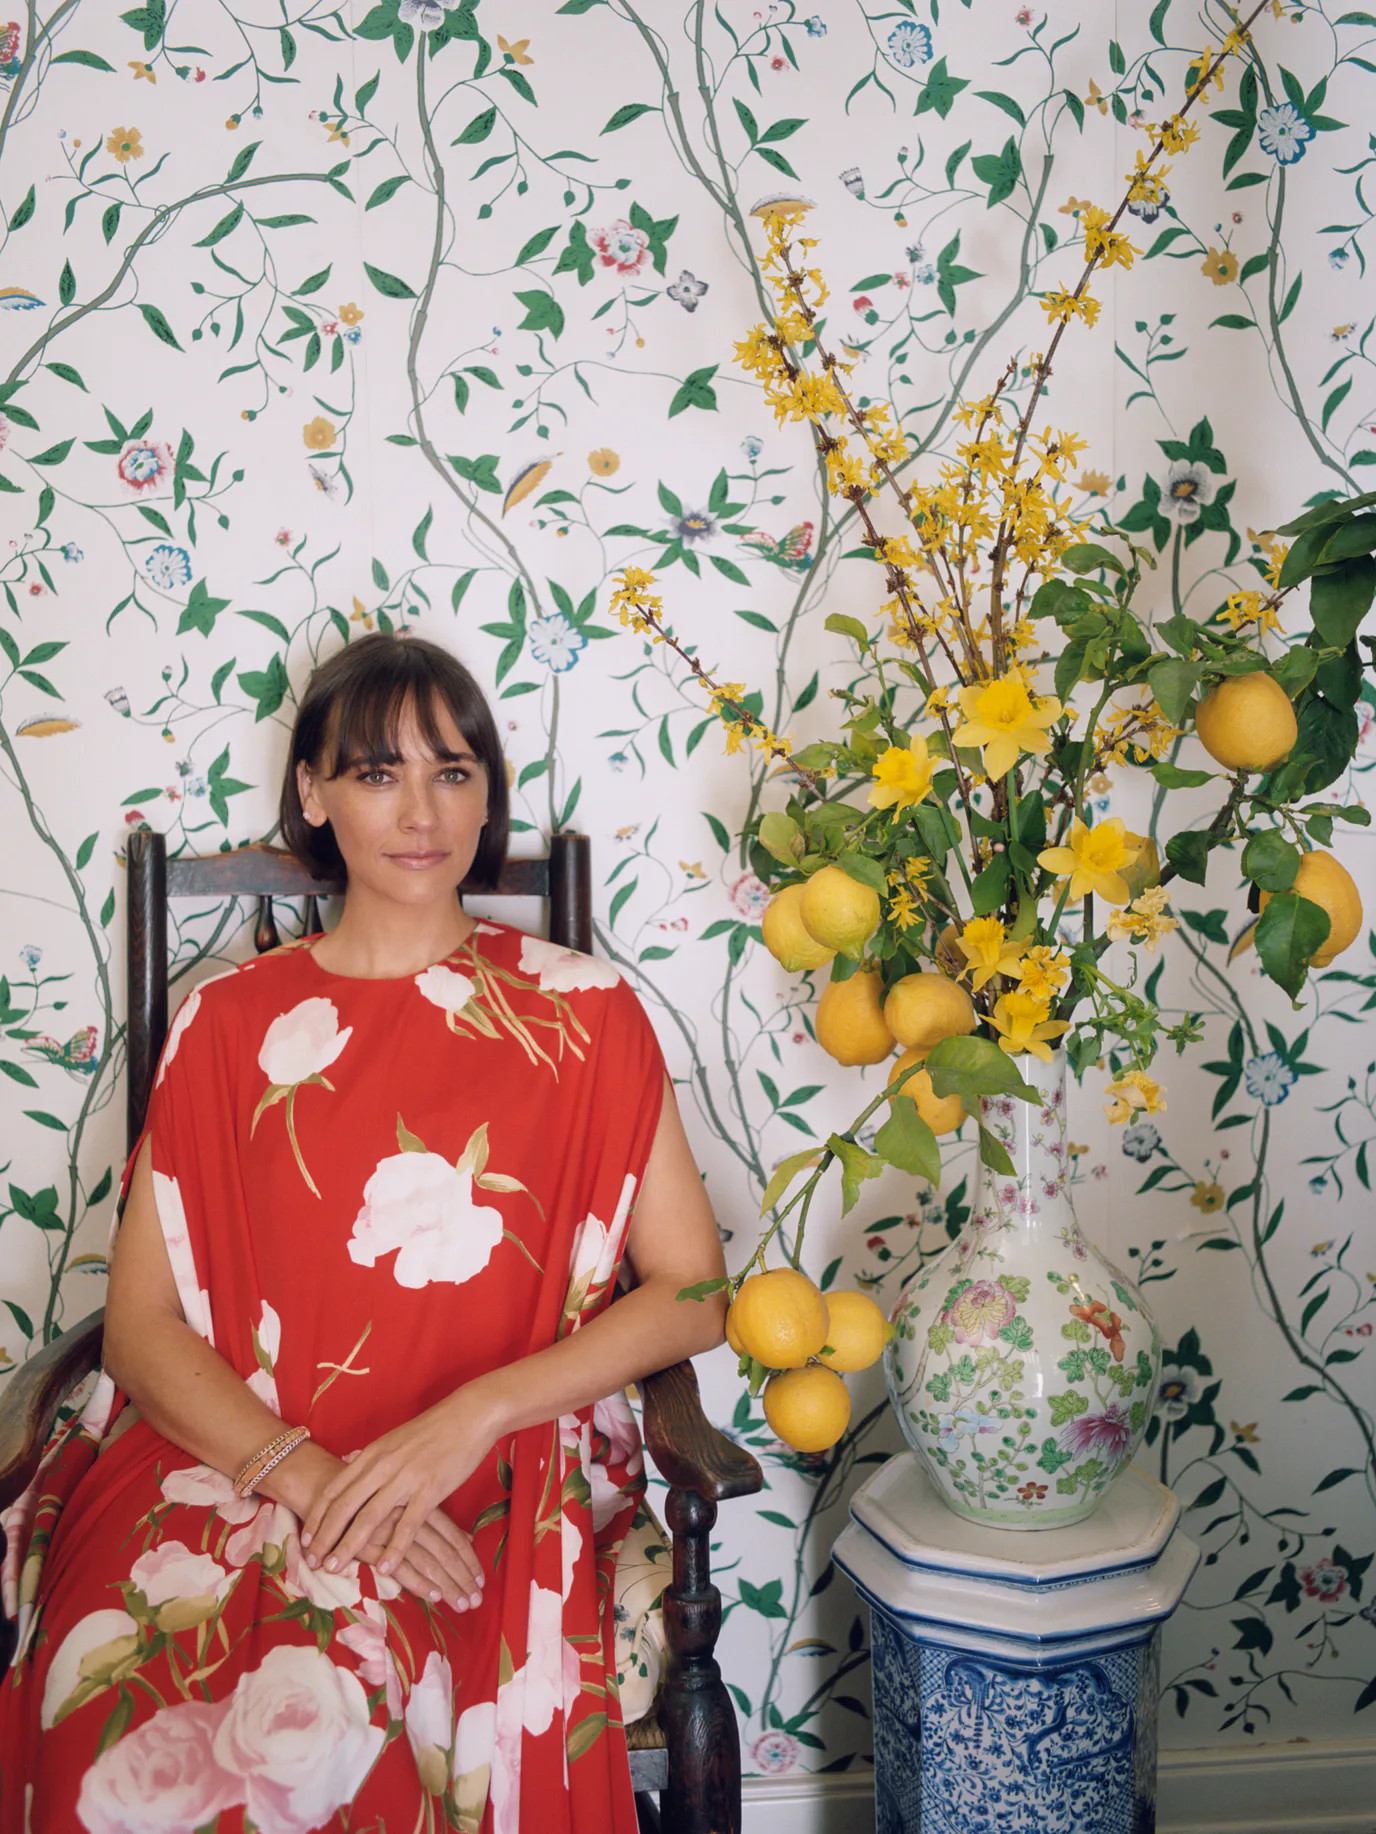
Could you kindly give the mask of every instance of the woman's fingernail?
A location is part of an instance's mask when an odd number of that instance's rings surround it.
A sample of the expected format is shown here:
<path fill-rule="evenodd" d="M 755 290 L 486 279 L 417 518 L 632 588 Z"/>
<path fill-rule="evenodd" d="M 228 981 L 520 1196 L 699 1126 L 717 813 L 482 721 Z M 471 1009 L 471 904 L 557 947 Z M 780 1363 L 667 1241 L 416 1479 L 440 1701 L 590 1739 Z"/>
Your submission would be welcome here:
<path fill-rule="evenodd" d="M 333 1572 L 337 1570 L 339 1564 L 337 1557 L 331 1556 L 325 1563 L 327 1571 Z"/>
<path fill-rule="evenodd" d="M 387 1575 L 391 1573 L 392 1565 L 389 1561 L 384 1561 L 379 1564 L 378 1571 L 382 1574 Z"/>
<path fill-rule="evenodd" d="M 301 1538 L 303 1547 L 309 1547 L 311 1543 L 312 1537 L 309 1531 L 303 1531 Z"/>
<path fill-rule="evenodd" d="M 440 1589 L 436 1588 L 431 1588 L 429 1595 L 432 1602 L 438 1602 L 442 1596 Z"/>
<path fill-rule="evenodd" d="M 475 1591 L 470 1597 L 470 1603 L 476 1607 L 481 1603 L 481 1594 Z"/>

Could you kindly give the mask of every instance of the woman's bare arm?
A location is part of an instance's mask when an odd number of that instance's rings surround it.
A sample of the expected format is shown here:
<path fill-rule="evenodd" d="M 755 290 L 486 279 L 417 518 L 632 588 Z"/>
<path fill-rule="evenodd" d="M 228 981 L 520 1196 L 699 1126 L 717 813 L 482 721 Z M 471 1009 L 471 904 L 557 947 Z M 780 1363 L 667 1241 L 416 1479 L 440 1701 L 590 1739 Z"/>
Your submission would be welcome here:
<path fill-rule="evenodd" d="M 152 1178 L 150 1137 L 139 1152 L 112 1259 L 104 1325 L 104 1367 L 158 1433 L 209 1466 L 230 1476 L 281 1430 L 284 1424 L 253 1392 L 230 1364 L 185 1322 L 157 1212 Z M 398 1579 L 422 1596 L 447 1596 L 460 1605 L 482 1581 L 479 1565 L 465 1533 L 436 1511 L 407 1574 L 397 1570 Z M 306 1441 L 270 1472 L 257 1491 L 302 1516 L 323 1486 L 345 1466 L 324 1447 Z M 378 1551 L 368 1542 L 361 1557 Z"/>
<path fill-rule="evenodd" d="M 663 1106 L 629 1233 L 627 1253 L 638 1284 L 577 1331 L 525 1358 L 477 1378 L 407 1424 L 375 1441 L 322 1489 L 302 1524 L 311 1564 L 341 1565 L 376 1536 L 381 1521 L 400 1505 L 403 1511 L 378 1569 L 404 1556 L 410 1535 L 429 1509 L 463 1483 L 496 1441 L 524 1427 L 556 1419 L 613 1393 L 630 1381 L 716 1346 L 724 1338 L 725 1295 L 719 1292 L 703 1302 L 678 1300 L 678 1291 L 725 1273 L 717 1227 L 666 1076 Z"/>

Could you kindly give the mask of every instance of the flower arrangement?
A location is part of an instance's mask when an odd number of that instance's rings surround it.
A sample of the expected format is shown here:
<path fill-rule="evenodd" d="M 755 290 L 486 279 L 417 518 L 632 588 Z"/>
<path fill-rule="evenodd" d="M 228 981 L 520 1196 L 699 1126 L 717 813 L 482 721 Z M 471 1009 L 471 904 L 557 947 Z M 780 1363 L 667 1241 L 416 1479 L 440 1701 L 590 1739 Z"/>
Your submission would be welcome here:
<path fill-rule="evenodd" d="M 790 795 L 746 830 L 755 869 L 776 890 L 762 923 L 765 945 L 791 971 L 831 970 L 816 1011 L 817 1040 L 842 1064 L 878 1064 L 902 1047 L 886 1086 L 843 1133 L 780 1164 L 763 1195 L 762 1214 L 780 1206 L 732 1288 L 739 1292 L 795 1209 L 788 1259 L 799 1268 L 809 1204 L 822 1176 L 839 1163 L 844 1212 L 883 1162 L 938 1182 L 942 1136 L 993 1093 L 1032 1097 L 1017 1060 L 1064 1049 L 1075 1072 L 1106 1061 L 1108 1119 L 1122 1123 L 1166 1105 L 1151 1065 L 1163 1041 L 1182 1051 L 1203 1035 L 1198 1016 L 1161 1014 L 1143 961 L 1178 924 L 1168 906 L 1174 878 L 1202 884 L 1211 853 L 1236 846 L 1255 921 L 1241 940 L 1290 997 L 1360 933 L 1361 903 L 1349 875 L 1328 849 L 1335 821 L 1368 822 L 1366 810 L 1312 799 L 1344 771 L 1355 751 L 1362 664 L 1356 633 L 1376 591 L 1376 497 L 1319 500 L 1289 525 L 1258 590 L 1236 591 L 1206 619 L 1143 609 L 1155 554 L 1105 519 L 1075 520 L 1061 488 L 1087 442 L 1038 414 L 1066 328 L 1098 319 L 1093 277 L 1137 257 L 1120 224 L 1130 203 L 1160 202 L 1163 178 L 1199 133 L 1188 114 L 1223 86 L 1225 61 L 1245 54 L 1257 10 L 1191 66 L 1183 106 L 1149 131 L 1115 212 L 1080 203 L 1085 262 L 1077 283 L 1042 295 L 1050 336 L 1045 353 L 1008 365 L 988 394 L 956 407 L 961 441 L 932 478 L 907 481 L 917 455 L 888 403 L 856 399 L 849 361 L 830 344 L 824 311 L 828 293 L 800 198 L 781 197 L 765 216 L 769 244 L 761 262 L 776 308 L 735 350 L 780 421 L 809 425 L 828 492 L 852 508 L 883 581 L 879 631 L 847 613 L 829 614 L 825 627 L 853 642 L 859 667 L 839 702 L 836 734 L 796 750 L 751 712 L 744 683 L 717 680 L 668 628 L 652 573 L 626 567 L 612 602 L 624 625 L 673 647 L 705 689 L 731 752 L 756 747 Z M 1145 772 L 1173 831 L 1162 850 L 1118 819 L 1092 820 L 1092 782 Z M 1280 609 L 1302 582 L 1312 581 L 1307 625 L 1283 634 Z M 983 1162 L 1008 1171 L 1006 1152 L 981 1125 Z M 1177 761 L 1192 737 L 1212 769 Z M 869 1151 L 856 1136 L 874 1115 L 885 1115 Z"/>

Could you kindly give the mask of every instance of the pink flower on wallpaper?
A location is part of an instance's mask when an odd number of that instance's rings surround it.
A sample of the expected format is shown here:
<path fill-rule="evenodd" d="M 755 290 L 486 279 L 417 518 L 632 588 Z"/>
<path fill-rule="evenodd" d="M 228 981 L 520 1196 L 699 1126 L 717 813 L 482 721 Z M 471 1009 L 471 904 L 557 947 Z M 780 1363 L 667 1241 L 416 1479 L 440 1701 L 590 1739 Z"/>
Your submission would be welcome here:
<path fill-rule="evenodd" d="M 1133 1435 L 1126 1407 L 1119 1403 L 1111 1403 L 1103 1413 L 1083 1415 L 1069 1424 L 1061 1436 L 1060 1447 L 1076 1456 L 1087 1454 L 1102 1454 L 1112 1465 L 1120 1462 L 1130 1451 Z"/>
<path fill-rule="evenodd" d="M 641 268 L 649 256 L 648 237 L 624 219 L 619 219 L 606 228 L 593 229 L 590 239 L 597 251 L 602 265 L 614 268 L 617 273 L 625 275 L 636 274 Z"/>
<path fill-rule="evenodd" d="M 1347 1588 L 1348 1579 L 1345 1571 L 1328 1558 L 1323 1558 L 1309 1569 L 1300 1569 L 1298 1576 L 1308 1596 L 1326 1601 L 1339 1599 Z"/>
<path fill-rule="evenodd" d="M 143 440 L 128 444 L 117 462 L 117 470 L 121 483 L 136 495 L 150 493 L 170 486 L 174 465 L 173 455 L 169 446 L 162 442 Z"/>

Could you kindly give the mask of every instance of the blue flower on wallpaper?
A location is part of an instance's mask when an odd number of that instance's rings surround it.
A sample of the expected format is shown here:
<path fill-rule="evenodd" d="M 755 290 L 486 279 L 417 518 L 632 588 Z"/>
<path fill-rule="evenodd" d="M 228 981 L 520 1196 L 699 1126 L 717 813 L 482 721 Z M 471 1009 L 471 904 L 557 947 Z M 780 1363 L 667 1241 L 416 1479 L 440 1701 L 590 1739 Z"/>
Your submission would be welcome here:
<path fill-rule="evenodd" d="M 1150 1158 L 1159 1145 L 1161 1137 L 1157 1128 L 1149 1122 L 1142 1122 L 1126 1127 L 1122 1139 L 1122 1149 L 1125 1155 L 1142 1162 Z"/>
<path fill-rule="evenodd" d="M 21 959 L 27 968 L 34 971 L 42 958 L 43 951 L 40 946 L 30 944 L 22 946 L 19 952 Z"/>
<path fill-rule="evenodd" d="M 610 769 L 619 774 L 624 772 L 629 762 L 628 754 L 623 751 L 618 751 L 608 756 L 607 762 Z"/>
<path fill-rule="evenodd" d="M 60 551 L 62 559 L 68 563 L 78 563 L 84 558 L 83 551 L 75 542 L 68 542 L 61 547 Z"/>
<path fill-rule="evenodd" d="M 1248 1093 L 1268 1107 L 1276 1105 L 1285 1100 L 1297 1079 L 1297 1074 L 1278 1053 L 1272 1052 L 1250 1060 L 1245 1067 L 1245 1082 Z"/>
<path fill-rule="evenodd" d="M 1331 267 L 1340 272 L 1345 269 L 1350 258 L 1350 250 L 1344 246 L 1330 251 L 1328 258 Z"/>
<path fill-rule="evenodd" d="M 709 283 L 696 278 L 689 270 L 683 269 L 677 280 L 666 288 L 667 296 L 690 313 L 695 311 L 699 302 L 709 290 Z"/>
<path fill-rule="evenodd" d="M 1314 138 L 1316 130 L 1310 122 L 1302 116 L 1292 103 L 1284 102 L 1261 109 L 1257 118 L 1258 140 L 1262 150 L 1284 165 L 1293 164 L 1304 155 L 1308 142 Z"/>
<path fill-rule="evenodd" d="M 921 62 L 930 61 L 933 55 L 931 31 L 926 26 L 912 22 L 906 21 L 897 25 L 888 38 L 888 48 L 895 64 L 904 69 L 911 69 Z"/>
<path fill-rule="evenodd" d="M 557 612 L 531 619 L 526 627 L 532 658 L 557 673 L 566 672 L 575 665 L 581 652 L 587 646 L 588 638 L 563 614 Z"/>
<path fill-rule="evenodd" d="M 151 582 L 162 590 L 169 591 L 190 583 L 192 571 L 189 553 L 183 548 L 170 544 L 160 544 L 151 551 L 145 560 L 145 570 Z"/>
<path fill-rule="evenodd" d="M 805 28 L 809 36 L 817 38 L 825 37 L 828 29 L 823 19 L 818 15 L 812 15 L 805 22 Z"/>
<path fill-rule="evenodd" d="M 747 461 L 753 464 L 763 451 L 763 441 L 755 436 L 747 436 L 741 443 L 741 450 Z"/>
<path fill-rule="evenodd" d="M 1127 201 L 1127 210 L 1145 225 L 1153 224 L 1161 215 L 1163 207 L 1169 203 L 1170 192 L 1162 186 L 1158 200 L 1143 199 Z"/>
<path fill-rule="evenodd" d="M 704 511 L 690 510 L 680 517 L 674 519 L 671 524 L 675 537 L 680 541 L 690 545 L 710 539 L 716 532 L 716 520 Z"/>

